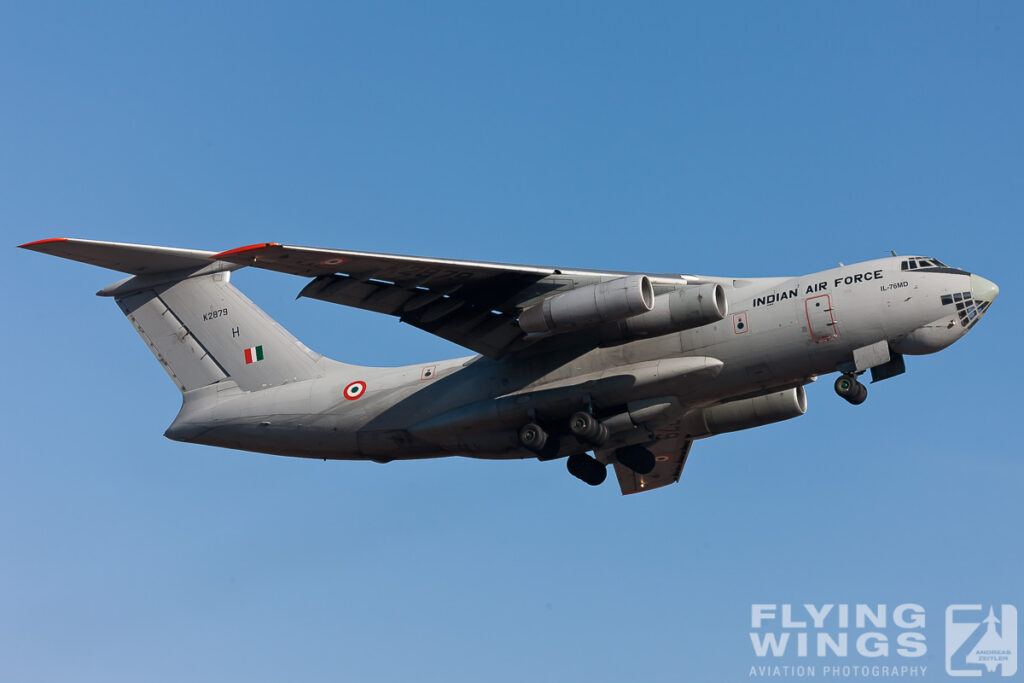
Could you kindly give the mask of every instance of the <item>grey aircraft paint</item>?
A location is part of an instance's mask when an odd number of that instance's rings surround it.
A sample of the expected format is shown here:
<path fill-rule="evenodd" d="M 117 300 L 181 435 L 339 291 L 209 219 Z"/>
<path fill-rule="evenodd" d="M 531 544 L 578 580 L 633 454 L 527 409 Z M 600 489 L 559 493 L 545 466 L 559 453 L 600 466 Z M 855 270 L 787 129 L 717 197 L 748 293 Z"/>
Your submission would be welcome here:
<path fill-rule="evenodd" d="M 930 258 L 894 256 L 790 278 L 739 279 L 681 275 L 655 275 L 519 266 L 261 244 L 220 253 L 60 238 L 24 244 L 23 248 L 103 266 L 132 275 L 97 292 L 113 297 L 182 393 L 183 406 L 165 436 L 180 441 L 297 457 L 386 461 L 459 455 L 489 459 L 567 457 L 568 470 L 591 485 L 601 482 L 610 463 L 625 494 L 677 482 L 694 439 L 797 417 L 807 410 L 803 385 L 837 370 L 836 392 L 855 405 L 868 393 L 856 377 L 868 370 L 876 381 L 904 372 L 903 354 L 935 353 L 966 335 L 999 294 L 995 283 Z M 248 265 L 312 278 L 300 295 L 385 313 L 474 350 L 480 355 L 394 368 L 363 367 L 330 360 L 303 345 L 230 284 L 231 272 Z"/>

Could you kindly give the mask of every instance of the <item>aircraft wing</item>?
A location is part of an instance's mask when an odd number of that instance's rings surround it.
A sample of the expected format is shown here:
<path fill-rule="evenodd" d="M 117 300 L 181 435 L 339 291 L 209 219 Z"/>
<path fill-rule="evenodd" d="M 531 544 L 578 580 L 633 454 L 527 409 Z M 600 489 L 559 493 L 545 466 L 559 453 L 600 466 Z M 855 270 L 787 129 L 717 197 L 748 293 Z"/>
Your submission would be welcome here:
<path fill-rule="evenodd" d="M 645 446 L 655 454 L 656 465 L 653 471 L 646 475 L 641 475 L 619 463 L 614 463 L 614 469 L 623 495 L 647 491 L 669 485 L 678 482 L 690 451 L 692 440 L 683 438 L 670 431 L 661 430 L 662 437 Z"/>
<path fill-rule="evenodd" d="M 516 323 L 518 310 L 526 302 L 543 297 L 557 290 L 572 288 L 627 274 L 588 270 L 564 270 L 555 268 L 324 249 L 263 243 L 215 254 L 214 259 L 313 278 L 298 295 L 396 316 L 402 321 L 489 357 L 498 358 L 532 344 Z M 677 285 L 686 281 L 677 277 L 669 281 Z"/>

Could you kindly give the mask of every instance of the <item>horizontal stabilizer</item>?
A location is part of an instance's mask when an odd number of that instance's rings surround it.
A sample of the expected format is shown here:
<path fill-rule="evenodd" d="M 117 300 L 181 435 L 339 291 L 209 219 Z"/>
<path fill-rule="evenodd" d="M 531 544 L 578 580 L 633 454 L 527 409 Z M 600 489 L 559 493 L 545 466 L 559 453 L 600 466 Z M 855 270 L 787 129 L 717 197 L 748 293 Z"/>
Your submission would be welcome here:
<path fill-rule="evenodd" d="M 135 275 L 158 273 L 196 268 L 210 265 L 216 252 L 90 240 L 63 238 L 51 238 L 20 245 L 21 248 L 77 261 Z"/>
<path fill-rule="evenodd" d="M 254 391 L 322 376 L 329 361 L 302 344 L 230 284 L 230 272 L 243 266 L 215 259 L 216 252 L 78 239 L 56 238 L 21 244 L 21 248 L 132 274 L 127 278 L 102 289 L 98 294 L 112 297 L 182 393 L 229 380 L 242 391 Z"/>

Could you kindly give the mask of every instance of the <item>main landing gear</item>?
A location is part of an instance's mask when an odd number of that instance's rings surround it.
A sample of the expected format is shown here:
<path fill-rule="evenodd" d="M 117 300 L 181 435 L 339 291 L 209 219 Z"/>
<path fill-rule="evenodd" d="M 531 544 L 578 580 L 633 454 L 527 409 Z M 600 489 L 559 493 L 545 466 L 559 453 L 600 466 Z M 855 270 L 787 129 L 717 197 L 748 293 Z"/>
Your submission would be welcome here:
<path fill-rule="evenodd" d="M 567 424 L 568 431 L 580 444 L 584 444 L 589 448 L 601 448 L 609 439 L 609 429 L 589 412 L 580 411 L 573 414 Z M 557 457 L 560 444 L 559 434 L 551 434 L 536 422 L 530 422 L 523 426 L 518 433 L 519 442 L 525 448 L 537 454 L 539 459 L 546 460 Z M 574 476 L 588 484 L 594 486 L 601 484 L 607 477 L 606 465 L 584 452 L 570 454 L 567 460 L 567 469 Z"/>
<path fill-rule="evenodd" d="M 593 486 L 601 484 L 607 476 L 606 466 L 596 459 L 584 453 L 579 453 L 568 456 L 567 469 L 572 475 Z M 641 475 L 649 474 L 655 467 L 656 463 L 655 456 L 647 449 L 641 446 L 634 445 L 616 449 L 615 454 L 616 461 Z"/>
<path fill-rule="evenodd" d="M 603 446 L 609 437 L 609 429 L 592 415 L 586 412 L 580 411 L 573 414 L 570 420 L 570 432 L 582 442 L 594 447 L 598 447 Z"/>
<path fill-rule="evenodd" d="M 599 448 L 605 444 L 609 437 L 608 428 L 593 416 L 586 412 L 580 411 L 573 414 L 568 424 L 568 431 L 580 442 L 594 448 Z M 547 455 L 554 455 L 551 451 L 558 451 L 559 439 L 557 434 L 552 435 L 540 425 L 534 422 L 529 422 L 519 430 L 518 436 L 520 444 L 525 448 L 537 454 L 543 458 Z"/>
<path fill-rule="evenodd" d="M 576 453 L 569 456 L 567 460 L 567 469 L 569 473 L 586 483 L 592 486 L 597 486 L 605 481 L 607 474 L 607 470 L 605 465 L 596 459 L 584 453 Z"/>
<path fill-rule="evenodd" d="M 862 403 L 866 400 L 868 392 L 867 387 L 858 381 L 855 375 L 847 373 L 840 376 L 835 382 L 834 387 L 837 394 L 844 399 L 853 405 L 858 405 Z"/>
<path fill-rule="evenodd" d="M 529 422 L 520 429 L 518 434 L 520 445 L 535 453 L 540 460 L 550 460 L 559 457 L 560 447 L 564 445 L 566 450 L 574 450 L 560 436 L 566 432 L 550 433 L 537 422 Z M 580 411 L 573 414 L 567 424 L 568 430 L 578 444 L 576 448 L 598 449 L 605 445 L 609 438 L 609 430 L 604 424 L 588 412 Z M 584 452 L 575 452 L 568 456 L 566 464 L 569 473 L 591 486 L 596 486 L 604 482 L 607 477 L 607 467 L 605 463 Z M 655 468 L 656 460 L 652 452 L 643 446 L 634 445 L 615 448 L 614 461 L 641 475 L 649 474 Z"/>
<path fill-rule="evenodd" d="M 549 436 L 547 432 L 538 424 L 531 422 L 523 426 L 519 431 L 518 435 L 520 443 L 523 447 L 540 455 L 544 453 L 548 444 Z"/>
<path fill-rule="evenodd" d="M 640 475 L 646 475 L 653 471 L 656 465 L 656 460 L 654 454 L 648 449 L 638 445 L 634 445 L 617 449 L 615 454 L 617 461 L 626 467 Z"/>

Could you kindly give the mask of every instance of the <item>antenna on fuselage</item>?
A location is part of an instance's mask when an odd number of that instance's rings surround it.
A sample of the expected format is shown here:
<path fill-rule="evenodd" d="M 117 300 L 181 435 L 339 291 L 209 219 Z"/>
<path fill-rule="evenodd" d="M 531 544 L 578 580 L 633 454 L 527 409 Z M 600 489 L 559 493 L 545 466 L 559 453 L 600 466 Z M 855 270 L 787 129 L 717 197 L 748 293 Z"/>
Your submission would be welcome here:
<path fill-rule="evenodd" d="M 898 256 L 898 254 L 894 251 L 896 250 L 890 250 L 891 255 L 894 257 Z"/>

